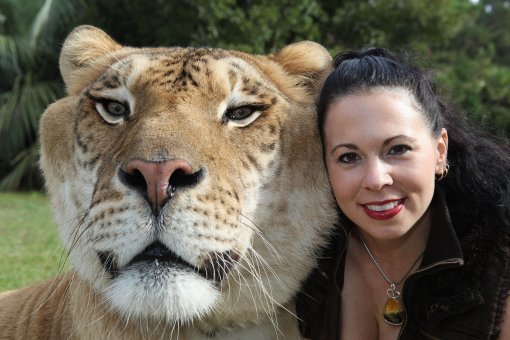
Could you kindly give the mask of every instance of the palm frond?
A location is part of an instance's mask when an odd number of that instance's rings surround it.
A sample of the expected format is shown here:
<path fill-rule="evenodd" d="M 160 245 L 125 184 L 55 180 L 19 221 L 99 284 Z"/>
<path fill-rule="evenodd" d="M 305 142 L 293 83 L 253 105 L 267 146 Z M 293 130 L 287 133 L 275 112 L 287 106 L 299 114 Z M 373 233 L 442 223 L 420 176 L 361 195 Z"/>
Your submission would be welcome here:
<path fill-rule="evenodd" d="M 52 37 L 56 31 L 64 25 L 69 24 L 79 13 L 79 12 L 85 8 L 86 4 L 86 0 L 45 0 L 42 6 L 36 16 L 33 22 L 30 36 L 31 46 L 35 47 L 40 42 L 43 35 L 47 37 Z"/>
<path fill-rule="evenodd" d="M 46 0 L 41 8 L 37 14 L 34 21 L 32 25 L 31 34 L 31 46 L 35 46 L 38 40 L 41 33 L 44 29 L 51 21 L 53 12 L 51 11 L 54 0 Z"/>
<path fill-rule="evenodd" d="M 0 55 L 2 58 L 8 56 L 16 57 L 17 56 L 17 52 L 16 45 L 14 37 L 2 34 L 0 34 Z"/>
<path fill-rule="evenodd" d="M 0 110 L 0 150 L 3 156 L 13 155 L 17 153 L 35 140 L 40 116 L 46 107 L 60 96 L 62 91 L 58 83 L 50 81 L 34 81 L 32 73 L 28 73 L 24 78 L 18 77 L 11 91 L 0 96 L 0 103 L 2 103 Z"/>
<path fill-rule="evenodd" d="M 39 154 L 39 143 L 35 143 L 31 146 L 21 151 L 13 160 L 11 164 L 11 168 L 8 174 L 0 180 L 0 191 L 10 191 L 19 189 L 21 186 L 28 187 L 33 187 L 40 179 L 38 166 Z"/>
<path fill-rule="evenodd" d="M 17 130 L 15 125 L 14 130 L 10 130 L 10 127 L 13 126 L 13 122 L 16 115 L 16 108 L 21 93 L 20 86 L 22 76 L 17 76 L 13 82 L 11 90 L 3 93 L 0 96 L 0 153 L 1 157 L 9 157 L 13 154 L 10 150 L 14 149 L 11 140 L 15 140 L 18 139 Z"/>
<path fill-rule="evenodd" d="M 46 107 L 63 93 L 62 85 L 55 78 L 55 72 L 46 66 L 49 60 L 56 61 L 58 48 L 55 42 L 60 36 L 62 29 L 69 30 L 65 26 L 78 17 L 79 11 L 84 9 L 86 5 L 85 0 L 45 0 L 33 20 L 29 34 L 25 35 L 11 30 L 0 29 L 0 190 L 15 189 L 21 185 L 33 185 L 39 178 L 36 165 L 37 157 L 37 134 L 39 118 Z M 9 22 L 16 22 L 15 16 L 18 11 L 5 12 L 1 10 L 3 14 L 10 13 Z"/>
<path fill-rule="evenodd" d="M 20 72 L 18 62 L 19 57 L 18 48 L 16 41 L 14 37 L 0 34 L 0 70 L 11 73 Z M 5 82 L 5 80 L 0 80 L 0 87 L 1 83 Z M 2 74 L 6 74 L 3 71 Z"/>

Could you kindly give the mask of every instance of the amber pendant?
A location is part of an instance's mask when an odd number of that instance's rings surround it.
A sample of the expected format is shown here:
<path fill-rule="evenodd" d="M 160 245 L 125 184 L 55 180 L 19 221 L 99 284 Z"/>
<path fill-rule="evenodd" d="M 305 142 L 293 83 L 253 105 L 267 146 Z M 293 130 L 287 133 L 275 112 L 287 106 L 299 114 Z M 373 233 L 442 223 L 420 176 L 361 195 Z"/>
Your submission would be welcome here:
<path fill-rule="evenodd" d="M 388 299 L 385 305 L 384 314 L 383 313 L 384 321 L 389 324 L 397 326 L 403 324 L 404 312 L 404 308 L 402 303 L 400 299 L 400 293 L 396 289 L 395 284 L 392 283 L 387 291 Z"/>
<path fill-rule="evenodd" d="M 391 325 L 401 325 L 403 322 L 403 308 L 401 302 L 397 299 L 393 298 L 389 298 L 386 303 L 385 308 L 384 314 L 383 314 L 385 322 Z"/>

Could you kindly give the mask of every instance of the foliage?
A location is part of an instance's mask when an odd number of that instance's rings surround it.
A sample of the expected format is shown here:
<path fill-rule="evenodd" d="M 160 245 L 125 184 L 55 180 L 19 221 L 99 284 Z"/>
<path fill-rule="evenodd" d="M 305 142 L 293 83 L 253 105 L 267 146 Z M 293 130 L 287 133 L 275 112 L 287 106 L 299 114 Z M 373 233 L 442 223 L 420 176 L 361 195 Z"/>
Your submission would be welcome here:
<path fill-rule="evenodd" d="M 337 1 L 325 1 L 326 11 L 333 14 L 329 23 L 330 27 L 323 27 L 323 32 L 327 32 L 326 39 L 322 41 L 326 46 L 334 46 L 352 48 L 377 45 L 393 48 L 411 44 L 416 48 L 434 46 L 447 41 L 454 36 L 461 28 L 468 16 L 470 5 L 468 1 L 450 0 L 409 1 L 379 0 L 360 1 L 354 0 L 342 0 L 340 7 Z"/>
<path fill-rule="evenodd" d="M 124 44 L 137 46 L 160 45 L 211 46 L 238 49 L 248 52 L 263 53 L 273 50 L 290 42 L 307 39 L 319 40 L 321 34 L 317 23 L 326 17 L 320 6 L 320 2 L 313 0 L 261 0 L 257 1 L 241 0 L 219 0 L 215 1 L 203 0 L 193 0 L 174 2 L 157 1 L 149 2 L 145 1 L 113 0 L 107 2 L 96 0 L 91 7 L 91 11 L 85 21 L 105 29 L 113 36 Z"/>
<path fill-rule="evenodd" d="M 29 2 L 34 10 L 36 3 L 42 5 L 30 25 L 24 16 L 26 9 L 17 2 L 2 0 L 0 4 L 0 14 L 3 19 L 0 25 L 0 77 L 0 190 L 39 187 L 41 183 L 37 166 L 38 156 L 37 129 L 40 115 L 48 105 L 63 94 L 62 87 L 56 68 L 58 52 L 56 50 L 58 31 L 62 24 L 70 22 L 66 19 L 78 2 L 68 1 L 46 0 L 42 2 Z M 17 24 L 17 18 L 21 19 Z"/>
<path fill-rule="evenodd" d="M 387 0 L 178 0 L 174 1 L 110 0 L 80 0 L 0 0 L 0 123 L 0 190 L 39 186 L 36 166 L 37 152 L 37 121 L 45 106 L 64 93 L 57 69 L 59 45 L 75 24 L 91 24 L 102 28 L 123 44 L 134 46 L 211 46 L 236 49 L 257 53 L 271 52 L 292 42 L 303 40 L 314 40 L 326 46 L 333 54 L 343 50 L 376 45 L 397 49 L 404 48 L 424 57 L 418 63 L 436 70 L 438 83 L 455 105 L 464 109 L 475 119 L 489 126 L 494 133 L 501 134 L 510 132 L 510 17 L 510 0 L 439 0 L 417 1 Z"/>
<path fill-rule="evenodd" d="M 510 32 L 509 28 L 510 16 L 510 0 L 484 0 L 473 6 L 473 17 L 465 23 L 463 29 L 450 41 L 450 45 L 444 47 L 436 53 L 435 64 L 438 71 L 438 79 L 449 92 L 453 102 L 465 109 L 472 118 L 481 123 L 494 133 L 501 135 L 510 133 Z"/>
<path fill-rule="evenodd" d="M 318 1 L 312 0 L 303 0 L 299 1 L 287 0 L 236 1 L 232 0 L 213 2 L 205 0 L 195 0 L 190 2 L 197 8 L 198 17 L 203 22 L 192 35 L 192 39 L 196 45 L 207 45 L 212 39 L 219 46 L 226 48 L 235 48 L 250 52 L 256 52 L 261 53 L 275 50 L 290 42 L 307 39 L 312 40 L 319 40 L 321 34 L 319 24 L 326 16 Z"/>

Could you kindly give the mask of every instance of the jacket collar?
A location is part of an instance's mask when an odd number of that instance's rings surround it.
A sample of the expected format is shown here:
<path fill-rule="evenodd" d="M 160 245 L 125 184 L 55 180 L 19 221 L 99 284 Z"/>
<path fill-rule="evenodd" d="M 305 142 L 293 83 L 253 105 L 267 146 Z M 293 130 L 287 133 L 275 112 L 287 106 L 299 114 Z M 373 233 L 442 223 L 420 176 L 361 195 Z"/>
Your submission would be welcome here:
<path fill-rule="evenodd" d="M 460 243 L 456 235 L 455 230 L 452 224 L 442 189 L 437 185 L 431 205 L 432 213 L 432 225 L 422 261 L 419 269 L 431 267 L 441 263 L 454 261 L 463 264 L 464 258 Z"/>

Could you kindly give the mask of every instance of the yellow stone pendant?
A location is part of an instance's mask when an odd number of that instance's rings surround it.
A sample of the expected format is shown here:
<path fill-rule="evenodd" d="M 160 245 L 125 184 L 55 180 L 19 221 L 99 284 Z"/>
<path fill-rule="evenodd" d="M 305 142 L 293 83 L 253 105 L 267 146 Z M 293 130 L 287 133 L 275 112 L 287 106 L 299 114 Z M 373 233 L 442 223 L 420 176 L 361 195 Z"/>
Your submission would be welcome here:
<path fill-rule="evenodd" d="M 398 298 L 392 298 L 390 297 L 386 302 L 384 314 L 383 314 L 385 322 L 391 325 L 401 325 L 403 322 L 403 307 L 401 302 L 400 302 Z"/>
<path fill-rule="evenodd" d="M 400 299 L 400 292 L 398 292 L 396 288 L 396 284 L 392 282 L 389 289 L 387 291 L 387 295 L 389 298 L 386 303 L 384 312 L 383 316 L 385 322 L 391 325 L 395 325 L 397 326 L 403 324 L 404 312 L 404 307 Z"/>

